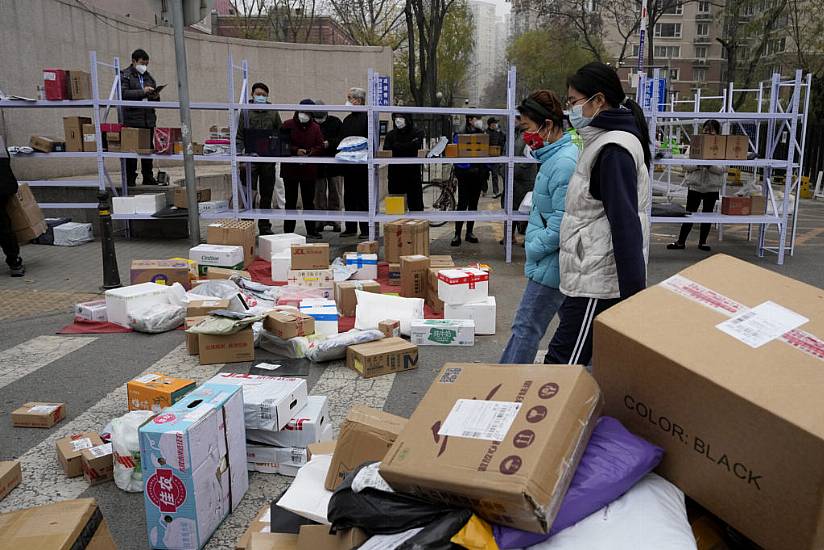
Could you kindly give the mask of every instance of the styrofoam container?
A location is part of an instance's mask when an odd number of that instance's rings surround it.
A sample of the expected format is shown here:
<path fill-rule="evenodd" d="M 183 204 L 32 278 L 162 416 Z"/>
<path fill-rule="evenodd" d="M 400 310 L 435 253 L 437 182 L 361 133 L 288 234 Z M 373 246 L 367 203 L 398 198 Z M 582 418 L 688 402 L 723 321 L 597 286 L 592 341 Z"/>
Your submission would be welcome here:
<path fill-rule="evenodd" d="M 377 254 L 362 253 L 356 252 L 347 252 L 344 256 L 346 266 L 355 266 L 358 270 L 350 277 L 355 280 L 375 280 L 378 276 L 378 258 Z"/>
<path fill-rule="evenodd" d="M 410 341 L 419 346 L 474 346 L 475 324 L 473 320 L 457 319 L 423 319 L 411 321 L 411 334 Z"/>
<path fill-rule="evenodd" d="M 300 311 L 312 317 L 315 321 L 315 334 L 326 336 L 333 336 L 338 334 L 338 327 L 339 315 L 334 301 L 330 301 L 332 305 L 320 304 L 304 306 L 302 301 Z"/>
<path fill-rule="evenodd" d="M 115 215 L 131 215 L 135 214 L 136 203 L 135 202 L 135 197 L 112 197 L 112 213 Z"/>
<path fill-rule="evenodd" d="M 152 283 L 143 283 L 106 291 L 105 296 L 107 316 L 109 322 L 129 328 L 129 315 L 143 308 L 158 305 L 169 304 L 169 287 Z"/>
<path fill-rule="evenodd" d="M 270 258 L 285 251 L 291 253 L 291 244 L 306 244 L 306 237 L 295 233 L 285 233 L 281 234 L 260 236 L 258 239 L 258 256 L 262 258 Z"/>
<path fill-rule="evenodd" d="M 271 255 L 271 279 L 275 282 L 288 282 L 289 271 L 291 270 L 291 250 L 285 250 Z"/>
<path fill-rule="evenodd" d="M 308 396 L 308 404 L 291 418 L 288 424 L 282 429 L 278 431 L 247 429 L 247 439 L 261 444 L 282 447 L 293 447 L 304 448 L 312 444 L 333 439 L 333 433 L 328 408 L 328 398 L 324 396 Z"/>
<path fill-rule="evenodd" d="M 484 301 L 462 304 L 444 304 L 444 317 L 451 319 L 472 319 L 475 323 L 475 335 L 492 335 L 496 333 L 496 302 L 495 297 L 490 296 Z"/>
<path fill-rule="evenodd" d="M 149 215 L 154 214 L 161 210 L 167 206 L 167 197 L 165 193 L 148 193 L 148 194 L 134 195 L 135 209 L 135 214 L 145 214 Z"/>
<path fill-rule="evenodd" d="M 295 415 L 299 411 L 307 405 L 308 397 L 306 380 L 299 378 L 279 377 L 231 373 L 220 373 L 210 380 L 211 383 L 225 385 L 225 384 L 243 386 L 244 414 L 246 429 L 254 429 L 276 431 L 283 429 Z"/>
<path fill-rule="evenodd" d="M 485 301 L 488 296 L 489 278 L 488 272 L 475 268 L 454 268 L 440 270 L 438 274 L 438 298 L 446 304 L 460 304 Z"/>
<path fill-rule="evenodd" d="M 53 229 L 54 235 L 54 246 L 78 246 L 84 244 L 93 240 L 92 223 L 87 223 L 67 222 L 54 227 Z"/>
<path fill-rule="evenodd" d="M 235 269 L 242 269 L 244 260 L 243 246 L 227 245 L 202 244 L 190 249 L 189 258 L 194 261 L 200 266 L 204 266 L 221 267 Z"/>
<path fill-rule="evenodd" d="M 228 200 L 215 200 L 211 201 L 207 201 L 198 203 L 198 210 L 199 214 L 211 212 L 218 212 L 228 210 L 229 206 Z"/>

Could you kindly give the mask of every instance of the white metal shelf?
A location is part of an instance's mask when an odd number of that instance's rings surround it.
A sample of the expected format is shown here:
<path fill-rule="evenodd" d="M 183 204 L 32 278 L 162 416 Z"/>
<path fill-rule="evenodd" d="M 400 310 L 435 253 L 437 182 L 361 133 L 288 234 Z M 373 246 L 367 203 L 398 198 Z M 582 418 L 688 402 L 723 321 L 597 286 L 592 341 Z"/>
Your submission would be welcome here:
<path fill-rule="evenodd" d="M 102 158 L 133 159 L 173 160 L 179 161 L 183 160 L 183 154 L 143 154 L 128 152 L 102 152 Z M 194 155 L 194 159 L 197 161 L 222 162 L 229 162 L 232 156 L 219 154 L 212 154 L 210 155 Z"/>
<path fill-rule="evenodd" d="M 783 168 L 787 168 L 787 161 L 778 159 L 764 159 L 742 160 L 728 159 L 714 160 L 683 158 L 664 158 L 655 160 L 655 164 L 667 166 L 667 165 L 682 166 L 717 166 L 721 165 L 728 166 L 751 167 L 766 168 L 764 167 Z M 797 164 L 792 165 L 797 167 Z"/>
<path fill-rule="evenodd" d="M 19 159 L 33 158 L 38 159 L 48 159 L 71 158 L 97 158 L 98 153 L 94 152 L 53 152 L 49 153 L 37 152 L 27 154 L 18 154 L 10 155 L 12 158 Z"/>
<path fill-rule="evenodd" d="M 712 213 L 696 212 L 683 217 L 675 216 L 657 216 L 651 217 L 652 223 L 682 224 L 685 223 L 721 223 L 727 225 L 742 224 L 746 225 L 767 224 L 778 224 L 782 223 L 782 218 L 774 215 L 750 215 L 746 216 L 728 215 L 717 213 Z"/>
<path fill-rule="evenodd" d="M 187 218 L 175 217 L 157 217 L 153 215 L 149 214 L 112 214 L 111 216 L 113 220 L 184 220 Z"/>
<path fill-rule="evenodd" d="M 404 165 L 427 164 L 507 164 L 509 158 L 502 156 L 497 157 L 442 157 L 432 158 L 410 157 L 374 157 L 374 163 L 378 165 Z"/>
<path fill-rule="evenodd" d="M 408 212 L 404 214 L 396 214 L 376 213 L 375 220 L 381 222 L 387 222 L 405 218 L 412 218 L 438 222 L 449 221 L 467 221 L 490 222 L 501 222 L 506 221 L 510 218 L 504 210 L 480 210 L 476 211 L 434 211 Z"/>
<path fill-rule="evenodd" d="M 287 164 L 312 164 L 316 165 L 325 164 L 350 165 L 357 165 L 364 166 L 368 165 L 368 161 L 359 162 L 343 161 L 333 157 L 301 156 L 290 156 L 276 157 L 254 156 L 238 155 L 236 158 L 238 163 L 253 163 L 264 164 L 268 163 Z M 230 161 L 232 157 L 228 157 Z"/>
<path fill-rule="evenodd" d="M 28 101 L 22 100 L 18 100 L 0 99 L 0 109 L 7 108 L 71 108 L 94 107 L 94 101 L 90 99 L 88 100 L 57 100 L 53 101 L 43 100 Z"/>
<path fill-rule="evenodd" d="M 236 217 L 243 219 L 261 219 L 309 221 L 327 221 L 338 222 L 342 221 L 361 222 L 369 222 L 369 212 L 355 212 L 320 210 L 296 210 L 274 209 L 241 209 L 236 212 L 231 210 L 201 213 L 200 217 L 204 219 L 220 219 Z"/>
<path fill-rule="evenodd" d="M 675 119 L 691 121 L 694 120 L 702 122 L 709 119 L 713 119 L 721 121 L 726 120 L 753 121 L 786 120 L 791 120 L 796 114 L 778 112 L 770 113 L 744 112 L 702 112 L 680 111 L 659 111 L 656 118 L 665 119 Z"/>
<path fill-rule="evenodd" d="M 66 187 L 89 188 L 97 188 L 99 183 L 95 180 L 34 180 L 24 181 L 20 180 L 19 183 L 26 184 L 30 187 Z"/>

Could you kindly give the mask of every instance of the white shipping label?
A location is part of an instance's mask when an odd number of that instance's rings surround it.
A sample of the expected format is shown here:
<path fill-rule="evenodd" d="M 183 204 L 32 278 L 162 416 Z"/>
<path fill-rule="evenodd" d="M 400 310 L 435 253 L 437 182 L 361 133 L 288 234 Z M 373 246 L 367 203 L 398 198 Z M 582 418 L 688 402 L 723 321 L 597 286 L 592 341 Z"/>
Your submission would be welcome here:
<path fill-rule="evenodd" d="M 73 451 L 76 452 L 80 451 L 84 449 L 89 449 L 93 447 L 91 440 L 88 438 L 83 438 L 77 440 L 71 441 L 71 446 Z"/>
<path fill-rule="evenodd" d="M 50 414 L 59 409 L 59 405 L 40 405 L 29 408 L 28 412 L 34 414 Z"/>
<path fill-rule="evenodd" d="M 52 72 L 44 72 L 43 75 L 44 80 L 49 81 L 56 81 L 57 78 L 56 73 Z"/>
<path fill-rule="evenodd" d="M 161 378 L 161 376 L 156 374 L 147 374 L 142 376 L 141 376 L 134 379 L 135 382 L 147 384 L 155 381 Z"/>
<path fill-rule="evenodd" d="M 746 344 L 753 348 L 757 348 L 808 322 L 809 319 L 771 301 L 767 301 L 749 310 L 743 312 L 728 320 L 716 325 L 718 329 Z"/>
<path fill-rule="evenodd" d="M 112 443 L 107 443 L 93 447 L 88 451 L 96 458 L 97 458 L 112 454 Z"/>
<path fill-rule="evenodd" d="M 95 134 L 84 134 L 84 141 L 87 142 L 94 142 L 95 140 Z"/>
<path fill-rule="evenodd" d="M 462 437 L 495 441 L 500 441 L 504 440 L 521 407 L 521 403 L 462 399 L 458 399 L 437 434 L 444 436 Z"/>

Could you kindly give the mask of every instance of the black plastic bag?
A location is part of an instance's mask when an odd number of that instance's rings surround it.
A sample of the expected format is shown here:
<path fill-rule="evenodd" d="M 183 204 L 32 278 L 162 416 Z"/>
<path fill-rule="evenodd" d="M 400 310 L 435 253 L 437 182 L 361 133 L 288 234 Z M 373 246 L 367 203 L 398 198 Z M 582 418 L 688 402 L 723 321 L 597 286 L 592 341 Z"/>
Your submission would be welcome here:
<path fill-rule="evenodd" d="M 458 533 L 466 524 L 472 515 L 472 510 L 455 510 L 450 512 L 426 526 L 422 531 L 400 545 L 396 550 L 448 550 L 461 547 L 451 543 L 452 537 Z"/>

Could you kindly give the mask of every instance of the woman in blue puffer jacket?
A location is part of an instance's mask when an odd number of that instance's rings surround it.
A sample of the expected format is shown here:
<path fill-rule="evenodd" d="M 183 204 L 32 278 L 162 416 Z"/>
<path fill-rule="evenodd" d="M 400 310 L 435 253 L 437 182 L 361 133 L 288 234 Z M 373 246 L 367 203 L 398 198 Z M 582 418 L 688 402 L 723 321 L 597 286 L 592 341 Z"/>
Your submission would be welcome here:
<path fill-rule="evenodd" d="M 560 101 L 554 92 L 539 89 L 524 100 L 517 108 L 526 127 L 523 138 L 540 164 L 533 189 L 532 204 L 525 241 L 526 257 L 525 273 L 528 279 L 522 300 L 514 318 L 511 335 L 500 361 L 504 364 L 533 364 L 541 340 L 564 298 L 560 291 L 559 250 L 560 225 L 563 218 L 567 186 L 576 166 L 578 149 L 563 129 L 563 113 Z"/>

